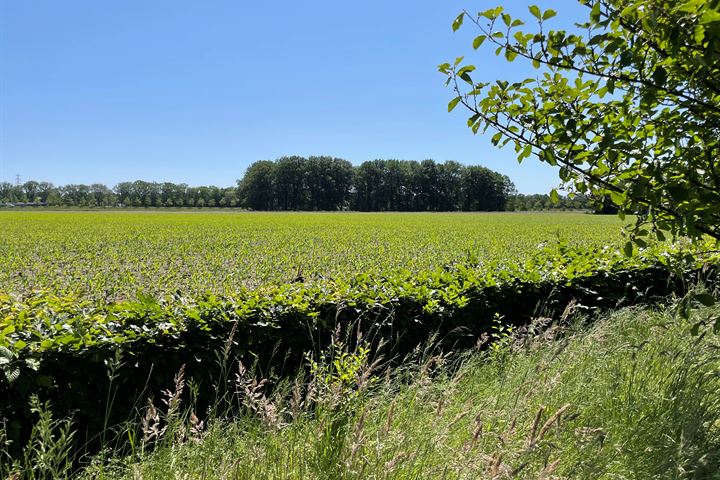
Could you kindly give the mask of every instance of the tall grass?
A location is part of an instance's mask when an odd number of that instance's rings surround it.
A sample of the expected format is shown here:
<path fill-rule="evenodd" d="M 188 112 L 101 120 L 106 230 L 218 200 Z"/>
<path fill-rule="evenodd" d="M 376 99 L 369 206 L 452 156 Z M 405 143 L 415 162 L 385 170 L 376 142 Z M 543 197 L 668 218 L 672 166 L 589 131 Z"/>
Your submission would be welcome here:
<path fill-rule="evenodd" d="M 146 408 L 141 447 L 126 457 L 97 456 L 84 472 L 84 478 L 166 479 L 170 478 L 239 479 L 313 478 L 322 479 L 383 478 L 602 478 L 613 479 L 680 478 L 709 479 L 720 478 L 720 337 L 701 327 L 699 335 L 691 335 L 692 323 L 674 318 L 671 312 L 627 309 L 583 326 L 578 322 L 564 326 L 541 320 L 522 333 L 497 330 L 488 348 L 465 355 L 434 355 L 422 351 L 400 368 L 375 374 L 380 362 L 363 349 L 337 349 L 331 357 L 309 359 L 311 378 L 289 381 L 271 391 L 266 382 L 241 365 L 234 378 L 241 415 L 231 419 L 211 418 L 206 426 L 193 412 L 182 416 L 176 403 L 184 384 L 181 374 L 162 405 Z M 718 308 L 693 311 L 694 320 L 720 315 Z"/>

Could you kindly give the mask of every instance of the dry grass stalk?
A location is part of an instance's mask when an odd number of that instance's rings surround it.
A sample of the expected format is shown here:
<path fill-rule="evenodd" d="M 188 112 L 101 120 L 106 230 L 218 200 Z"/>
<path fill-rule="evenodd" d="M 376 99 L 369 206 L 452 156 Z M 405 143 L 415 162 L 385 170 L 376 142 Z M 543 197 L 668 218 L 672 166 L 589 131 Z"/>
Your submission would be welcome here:
<path fill-rule="evenodd" d="M 572 299 L 566 306 L 560 318 L 561 322 L 565 322 L 576 312 L 578 303 L 576 299 Z"/>
<path fill-rule="evenodd" d="M 556 422 L 559 426 L 562 415 L 566 410 L 570 408 L 571 404 L 566 404 L 559 409 L 554 415 L 547 420 L 541 429 L 536 440 L 536 441 L 542 439 L 547 432 Z"/>
<path fill-rule="evenodd" d="M 394 414 L 397 403 L 395 399 L 391 403 L 388 412 L 387 418 L 385 423 L 381 429 L 381 436 L 386 437 L 390 430 L 391 430 L 394 417 Z"/>
<path fill-rule="evenodd" d="M 192 440 L 198 443 L 201 441 L 204 436 L 205 430 L 204 421 L 198 419 L 194 411 L 190 415 L 190 431 Z"/>
<path fill-rule="evenodd" d="M 267 379 L 249 378 L 247 370 L 241 362 L 239 362 L 235 380 L 236 388 L 236 394 L 242 398 L 242 404 L 250 411 L 260 416 L 266 425 L 277 428 L 282 426 L 280 415 L 274 402 L 270 401 L 264 393 L 264 389 L 267 384 Z"/>
<path fill-rule="evenodd" d="M 148 407 L 142 421 L 143 440 L 142 441 L 144 445 L 152 441 L 154 441 L 162 437 L 167 427 L 160 427 L 160 416 L 151 399 L 148 399 Z"/>
<path fill-rule="evenodd" d="M 457 414 L 445 428 L 445 432 L 447 432 L 458 422 L 463 418 L 467 416 L 470 412 L 470 410 L 466 410 Z M 476 421 L 480 420 L 479 419 L 479 414 L 476 418 Z"/>
<path fill-rule="evenodd" d="M 347 465 L 350 466 L 354 459 L 357 453 L 365 442 L 365 438 L 364 429 L 366 414 L 366 409 L 363 409 L 359 419 L 354 428 L 353 436 L 353 440 L 351 444 L 350 454 Z"/>
<path fill-rule="evenodd" d="M 389 473 L 393 471 L 397 466 L 401 462 L 406 459 L 409 458 L 409 454 L 404 451 L 400 451 L 402 452 L 397 453 L 393 458 L 385 463 L 385 468 Z"/>
<path fill-rule="evenodd" d="M 544 479 L 549 478 L 550 475 L 556 471 L 558 466 L 559 466 L 561 460 L 560 459 L 556 459 L 556 460 L 546 465 L 542 471 L 540 473 L 538 478 L 540 479 Z"/>
<path fill-rule="evenodd" d="M 229 354 L 238 326 L 238 320 L 235 320 L 232 327 L 229 335 L 224 345 L 223 350 L 223 356 L 226 361 L 229 356 Z"/>
<path fill-rule="evenodd" d="M 371 363 L 366 365 L 362 368 L 362 372 L 356 380 L 357 388 L 362 391 L 366 387 L 369 385 L 372 373 L 377 370 L 382 363 L 382 356 L 380 356 Z"/>
<path fill-rule="evenodd" d="M 482 435 L 483 427 L 482 421 L 476 419 L 476 424 L 469 442 L 465 444 L 464 449 L 467 453 L 468 452 L 475 448 L 479 440 Z"/>
<path fill-rule="evenodd" d="M 490 479 L 496 479 L 508 476 L 511 472 L 507 465 L 502 462 L 503 458 L 503 454 L 500 452 L 496 452 L 491 458 L 489 464 L 486 469 L 487 474 Z"/>
<path fill-rule="evenodd" d="M 515 432 L 516 430 L 517 418 L 516 416 L 512 418 L 509 429 L 508 430 L 508 434 L 512 436 Z"/>
<path fill-rule="evenodd" d="M 296 380 L 293 385 L 291 396 L 289 403 L 290 415 L 292 420 L 296 421 L 299 417 L 304 405 L 302 394 L 302 387 L 300 381 Z"/>
<path fill-rule="evenodd" d="M 162 393 L 165 398 L 162 400 L 168 408 L 166 416 L 169 418 L 173 417 L 177 412 L 181 403 L 181 399 L 185 385 L 184 375 L 185 371 L 185 364 L 183 364 L 174 378 L 174 391 L 170 391 L 169 389 L 164 390 Z"/>
<path fill-rule="evenodd" d="M 541 405 L 537 413 L 527 442 L 528 446 L 534 445 L 538 428 L 540 424 L 545 408 L 546 407 Z"/>

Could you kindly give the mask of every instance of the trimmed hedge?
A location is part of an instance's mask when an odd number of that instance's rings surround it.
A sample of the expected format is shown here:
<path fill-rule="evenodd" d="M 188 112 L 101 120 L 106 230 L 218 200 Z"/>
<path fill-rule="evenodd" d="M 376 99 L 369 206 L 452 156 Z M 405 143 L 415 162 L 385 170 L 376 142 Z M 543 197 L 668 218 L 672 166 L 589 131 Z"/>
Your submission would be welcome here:
<path fill-rule="evenodd" d="M 473 347 L 481 335 L 489 331 L 498 315 L 508 324 L 523 325 L 538 315 L 557 316 L 572 302 L 580 310 L 610 309 L 636 303 L 651 303 L 672 293 L 684 293 L 687 283 L 699 279 L 716 282 L 720 256 L 691 253 L 668 247 L 656 247 L 631 258 L 607 249 L 568 250 L 562 246 L 543 252 L 522 265 L 456 265 L 419 275 L 401 272 L 379 278 L 363 274 L 344 282 L 275 285 L 220 298 L 211 294 L 195 300 L 177 295 L 161 299 L 147 298 L 111 304 L 95 304 L 72 295 L 60 296 L 41 291 L 23 299 L 0 293 L 0 418 L 6 418 L 10 437 L 19 447 L 29 433 L 33 420 L 28 401 L 32 394 L 51 401 L 56 416 L 72 415 L 81 435 L 79 441 L 93 447 L 106 424 L 119 424 L 131 417 L 146 399 L 171 386 L 174 374 L 185 364 L 186 376 L 197 383 L 199 407 L 206 406 L 216 398 L 222 371 L 218 357 L 227 346 L 228 358 L 256 364 L 273 375 L 282 376 L 296 372 L 306 352 L 324 348 L 337 329 L 359 328 L 377 339 L 386 339 L 385 358 L 402 358 L 436 332 L 445 348 Z M 117 358 L 122 359 L 111 385 L 109 378 L 109 365 Z M 106 413 L 108 396 L 114 399 L 108 419 Z"/>

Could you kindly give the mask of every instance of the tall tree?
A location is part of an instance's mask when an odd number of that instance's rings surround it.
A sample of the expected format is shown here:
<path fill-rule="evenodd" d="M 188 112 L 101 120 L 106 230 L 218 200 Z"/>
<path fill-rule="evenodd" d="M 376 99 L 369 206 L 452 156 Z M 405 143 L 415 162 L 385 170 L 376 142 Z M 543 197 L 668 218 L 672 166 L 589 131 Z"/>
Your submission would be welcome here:
<path fill-rule="evenodd" d="M 484 167 L 478 166 L 468 166 L 463 169 L 461 177 L 461 185 L 462 209 L 468 211 L 497 211 L 504 210 L 508 198 L 515 190 L 514 186 L 507 177 Z"/>
<path fill-rule="evenodd" d="M 22 185 L 22 189 L 24 193 L 25 198 L 27 202 L 35 202 L 41 200 L 38 198 L 39 188 L 39 183 L 31 180 L 26 182 Z"/>
<path fill-rule="evenodd" d="M 419 164 L 417 173 L 415 177 L 416 193 L 415 210 L 421 211 L 430 210 L 439 210 L 440 198 L 440 174 L 438 166 L 433 160 L 424 160 Z"/>
<path fill-rule="evenodd" d="M 119 205 L 124 206 L 131 206 L 132 184 L 131 182 L 121 182 L 116 185 L 113 189 L 116 195 L 117 199 Z"/>
<path fill-rule="evenodd" d="M 309 194 L 307 209 L 314 210 L 338 210 L 346 207 L 349 201 L 349 194 L 353 179 L 353 169 L 351 163 L 342 159 L 325 156 L 310 156 L 305 163 L 304 173 L 305 179 L 303 183 Z"/>
<path fill-rule="evenodd" d="M 264 160 L 255 162 L 249 166 L 243 178 L 238 181 L 238 188 L 241 204 L 246 207 L 257 210 L 270 210 L 275 208 L 275 182 L 274 178 L 275 164 L 269 160 Z"/>
<path fill-rule="evenodd" d="M 93 184 L 89 186 L 88 193 L 90 206 L 114 206 L 116 202 L 116 198 L 111 189 L 103 184 Z"/>
<path fill-rule="evenodd" d="M 385 203 L 381 196 L 382 195 L 380 187 L 382 180 L 384 174 L 381 161 L 378 160 L 363 162 L 357 169 L 355 173 L 355 209 L 362 211 L 377 211 L 381 210 L 381 205 Z"/>
<path fill-rule="evenodd" d="M 281 157 L 275 162 L 274 171 L 274 181 L 275 191 L 280 209 L 285 210 L 298 210 L 303 209 L 307 202 L 308 193 L 305 183 L 305 158 L 297 156 Z"/>
<path fill-rule="evenodd" d="M 438 210 L 443 211 L 451 211 L 460 209 L 461 190 L 460 186 L 463 167 L 461 164 L 455 161 L 447 161 L 442 164 L 438 165 Z"/>

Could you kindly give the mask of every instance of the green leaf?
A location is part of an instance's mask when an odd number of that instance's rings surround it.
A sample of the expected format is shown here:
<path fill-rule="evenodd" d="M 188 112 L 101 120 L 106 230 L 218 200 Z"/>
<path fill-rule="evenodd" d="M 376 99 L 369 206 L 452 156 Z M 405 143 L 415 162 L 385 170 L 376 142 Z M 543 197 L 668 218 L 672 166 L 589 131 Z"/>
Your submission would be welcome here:
<path fill-rule="evenodd" d="M 540 9 L 535 5 L 532 5 L 528 7 L 529 10 L 532 15 L 539 20 L 543 17 L 542 16 Z"/>
<path fill-rule="evenodd" d="M 644 240 L 640 238 L 634 238 L 633 241 L 638 247 L 642 248 L 646 248 L 647 246 L 647 242 Z"/>
<path fill-rule="evenodd" d="M 461 100 L 461 96 L 458 96 L 454 98 L 448 103 L 448 112 L 451 112 L 457 105 L 460 101 Z"/>
<path fill-rule="evenodd" d="M 626 196 L 624 192 L 622 193 L 614 191 L 611 191 L 610 194 L 611 199 L 613 203 L 619 206 L 620 206 L 624 205 L 626 198 Z"/>
<path fill-rule="evenodd" d="M 527 158 L 531 156 L 532 152 L 532 146 L 530 145 L 526 145 L 523 149 L 518 158 L 519 161 L 521 161 L 525 158 Z"/>
<path fill-rule="evenodd" d="M 502 9 L 504 8 L 500 6 L 492 9 L 489 9 L 483 12 L 480 12 L 478 15 L 486 18 L 492 21 L 496 19 L 498 15 L 500 15 L 504 9 Z"/>
<path fill-rule="evenodd" d="M 606 83 L 605 87 L 608 93 L 613 94 L 615 89 L 615 80 L 613 79 L 609 79 Z"/>
<path fill-rule="evenodd" d="M 9 383 L 14 383 L 20 376 L 20 369 L 17 367 L 13 368 L 11 368 L 5 371 L 6 377 Z"/>
<path fill-rule="evenodd" d="M 556 16 L 557 14 L 557 12 L 551 9 L 549 9 L 545 11 L 542 17 L 543 20 L 547 20 Z"/>
<path fill-rule="evenodd" d="M 667 73 L 665 69 L 661 66 L 658 66 L 653 72 L 653 80 L 657 85 L 661 87 L 664 86 L 667 78 Z"/>
<path fill-rule="evenodd" d="M 632 242 L 628 241 L 625 245 L 623 249 L 624 254 L 628 257 L 632 257 L 633 251 L 633 246 Z"/>
<path fill-rule="evenodd" d="M 453 31 L 457 31 L 463 23 L 465 14 L 464 12 L 459 14 L 453 22 L 452 27 Z"/>
<path fill-rule="evenodd" d="M 554 153 L 551 149 L 547 149 L 542 152 L 542 157 L 545 161 L 551 165 L 555 166 L 557 164 L 557 160 Z"/>
<path fill-rule="evenodd" d="M 690 0 L 683 2 L 679 5 L 677 9 L 681 12 L 694 13 L 699 9 L 697 8 L 708 0 Z"/>
<path fill-rule="evenodd" d="M 705 306 L 710 307 L 715 305 L 716 301 L 713 296 L 707 293 L 701 293 L 696 295 L 695 296 L 695 300 L 696 300 L 700 303 Z"/>
<path fill-rule="evenodd" d="M 707 24 L 720 22 L 720 10 L 717 9 L 707 8 L 700 19 L 700 23 L 707 25 Z"/>
<path fill-rule="evenodd" d="M 485 41 L 487 37 L 485 36 L 487 35 L 481 35 L 474 38 L 472 46 L 473 45 L 473 49 L 478 49 Z"/>
<path fill-rule="evenodd" d="M 550 198 L 552 203 L 556 205 L 559 203 L 559 195 L 556 189 L 553 188 L 550 193 Z"/>
<path fill-rule="evenodd" d="M 694 337 L 698 336 L 700 327 L 701 326 L 701 322 L 695 322 L 691 327 L 690 332 L 691 336 L 695 336 Z M 685 319 L 689 318 L 689 315 L 687 315 L 682 317 L 686 318 Z"/>

